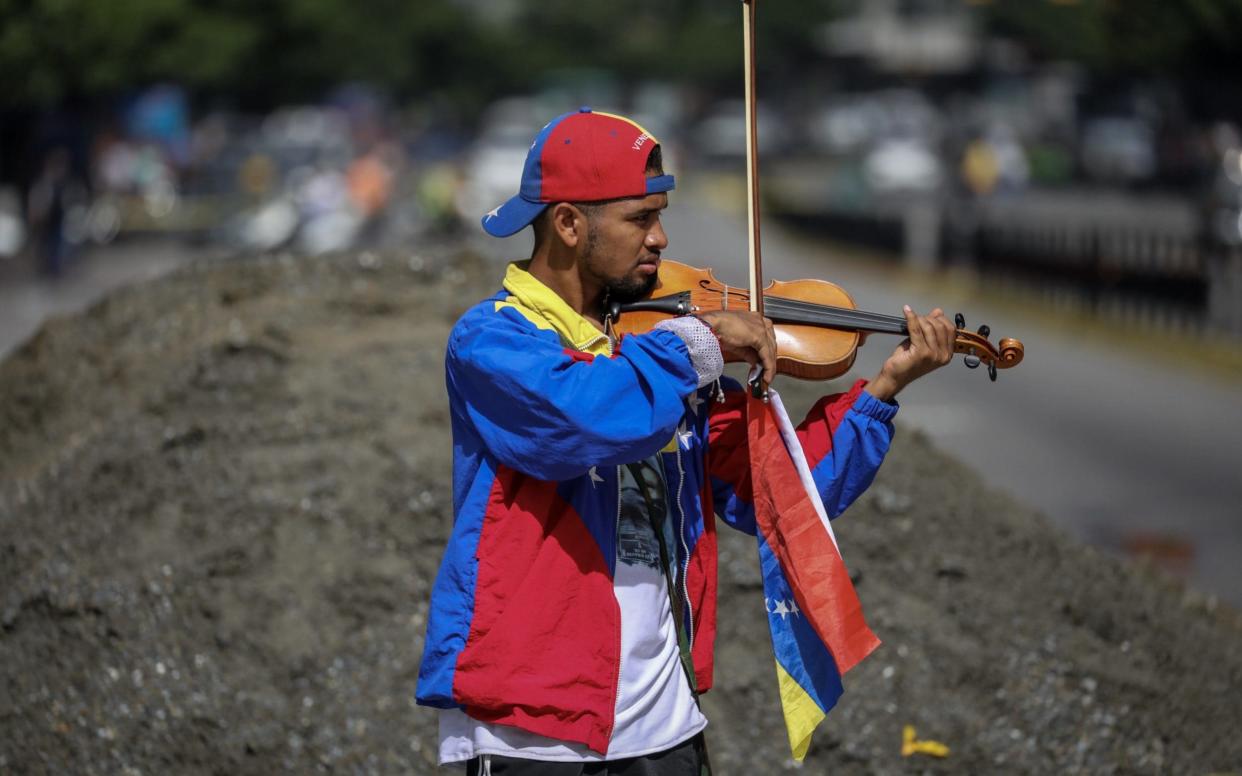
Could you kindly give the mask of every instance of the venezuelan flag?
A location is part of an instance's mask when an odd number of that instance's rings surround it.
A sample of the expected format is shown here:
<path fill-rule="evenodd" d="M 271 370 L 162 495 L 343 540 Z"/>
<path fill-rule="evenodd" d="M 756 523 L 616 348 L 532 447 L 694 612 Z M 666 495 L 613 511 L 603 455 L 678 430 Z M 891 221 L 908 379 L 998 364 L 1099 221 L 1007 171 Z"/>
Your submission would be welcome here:
<path fill-rule="evenodd" d="M 748 429 L 755 514 L 765 601 L 776 662 L 782 705 L 793 757 L 800 761 L 806 756 L 812 733 L 843 692 L 841 677 L 881 643 L 865 623 L 861 607 L 791 422 L 774 391 L 767 404 L 751 398 L 748 403 Z"/>

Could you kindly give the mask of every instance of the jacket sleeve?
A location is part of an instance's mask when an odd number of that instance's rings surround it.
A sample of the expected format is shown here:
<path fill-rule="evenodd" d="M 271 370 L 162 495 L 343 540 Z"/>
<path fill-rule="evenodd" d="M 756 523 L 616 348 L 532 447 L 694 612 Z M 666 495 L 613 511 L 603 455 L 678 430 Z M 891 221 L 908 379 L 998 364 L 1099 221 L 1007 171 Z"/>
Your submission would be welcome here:
<path fill-rule="evenodd" d="M 684 342 L 671 331 L 655 331 L 625 337 L 612 357 L 598 357 L 565 348 L 551 332 L 540 331 L 502 310 L 492 314 L 473 316 L 460 322 L 451 334 L 446 355 L 446 376 L 452 409 L 476 429 L 485 447 L 504 465 L 539 479 L 560 481 L 585 474 L 592 466 L 621 464 L 639 460 L 657 451 L 671 438 L 685 410 L 682 399 L 697 388 L 698 378 Z"/>
<path fill-rule="evenodd" d="M 816 487 L 830 518 L 838 517 L 870 485 L 886 454 L 894 432 L 892 421 L 898 405 L 884 402 L 863 391 L 866 381 L 858 380 L 849 391 L 825 396 L 816 403 L 796 430 Z M 713 491 L 713 501 L 720 518 L 738 530 L 755 533 L 745 411 L 745 396 L 738 385 L 733 384 L 725 394 L 725 401 L 714 406 L 709 423 L 708 472 Z"/>

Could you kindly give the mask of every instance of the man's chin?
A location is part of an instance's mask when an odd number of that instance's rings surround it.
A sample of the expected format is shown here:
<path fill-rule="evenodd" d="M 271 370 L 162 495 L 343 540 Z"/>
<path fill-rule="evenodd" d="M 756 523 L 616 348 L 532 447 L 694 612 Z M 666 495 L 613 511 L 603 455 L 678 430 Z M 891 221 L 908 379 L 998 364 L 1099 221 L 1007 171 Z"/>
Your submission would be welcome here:
<path fill-rule="evenodd" d="M 658 274 L 653 273 L 631 278 L 611 284 L 608 289 L 610 300 L 622 304 L 626 304 L 639 301 L 648 298 L 658 283 Z"/>

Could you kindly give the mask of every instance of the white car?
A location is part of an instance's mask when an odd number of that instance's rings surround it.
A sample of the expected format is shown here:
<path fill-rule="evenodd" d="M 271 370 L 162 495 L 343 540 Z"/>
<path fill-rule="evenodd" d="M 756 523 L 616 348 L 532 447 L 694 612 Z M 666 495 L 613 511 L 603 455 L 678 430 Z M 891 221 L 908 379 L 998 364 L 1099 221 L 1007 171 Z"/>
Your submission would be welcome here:
<path fill-rule="evenodd" d="M 881 142 L 864 158 L 864 176 L 874 191 L 886 193 L 895 192 L 925 192 L 938 188 L 943 180 L 943 167 L 936 155 L 924 142 L 911 139 L 894 139 Z"/>

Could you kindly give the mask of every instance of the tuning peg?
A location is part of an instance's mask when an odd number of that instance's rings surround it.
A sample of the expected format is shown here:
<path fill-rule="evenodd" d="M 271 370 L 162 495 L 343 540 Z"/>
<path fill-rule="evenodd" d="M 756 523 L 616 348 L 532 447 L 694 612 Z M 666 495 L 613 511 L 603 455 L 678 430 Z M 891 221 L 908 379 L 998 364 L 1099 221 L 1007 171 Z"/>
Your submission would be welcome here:
<path fill-rule="evenodd" d="M 990 327 L 985 324 L 979 327 L 977 331 L 980 336 L 987 338 L 990 334 Z"/>
<path fill-rule="evenodd" d="M 959 312 L 955 314 L 955 326 L 959 329 L 965 328 L 965 319 L 962 313 Z"/>
<path fill-rule="evenodd" d="M 990 381 L 995 382 L 997 378 L 997 369 L 994 362 L 988 364 L 988 373 Z"/>
<path fill-rule="evenodd" d="M 971 354 L 964 356 L 963 361 L 966 367 L 970 369 L 975 369 L 980 365 L 981 361 L 977 355 Z"/>

